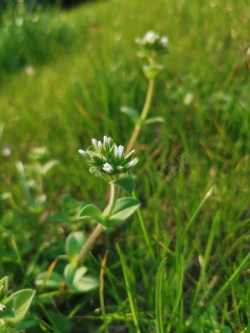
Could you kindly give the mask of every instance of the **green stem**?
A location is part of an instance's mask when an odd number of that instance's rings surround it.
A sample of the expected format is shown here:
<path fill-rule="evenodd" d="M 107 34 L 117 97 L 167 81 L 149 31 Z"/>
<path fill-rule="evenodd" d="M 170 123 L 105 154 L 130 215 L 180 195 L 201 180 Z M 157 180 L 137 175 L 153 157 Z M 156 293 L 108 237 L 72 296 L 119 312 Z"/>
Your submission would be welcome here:
<path fill-rule="evenodd" d="M 108 206 L 105 209 L 103 213 L 107 218 L 111 215 L 112 212 L 116 202 L 119 192 L 119 188 L 114 183 L 110 183 L 110 197 Z"/>
<path fill-rule="evenodd" d="M 144 120 L 146 118 L 151 104 L 153 93 L 155 81 L 154 79 L 150 79 L 149 81 L 148 90 L 145 102 L 141 115 L 141 119 Z"/>
<path fill-rule="evenodd" d="M 155 81 L 154 79 L 150 79 L 149 82 L 147 94 L 145 102 L 141 113 L 140 118 L 143 121 L 147 117 L 150 107 L 152 99 L 154 88 Z M 125 154 L 128 154 L 131 150 L 140 132 L 141 128 L 141 123 L 136 125 L 133 132 L 130 140 L 127 146 Z"/>
<path fill-rule="evenodd" d="M 79 254 L 77 259 L 77 263 L 78 263 L 82 262 L 92 246 L 95 241 L 105 228 L 104 226 L 99 223 L 98 223 L 96 227 L 93 231 L 91 235 L 89 237 L 87 241 L 83 246 Z M 118 188 L 115 184 L 111 183 L 110 186 L 110 199 L 107 207 L 105 208 L 104 213 L 107 218 L 111 215 L 112 212 L 116 202 L 118 195 Z"/>

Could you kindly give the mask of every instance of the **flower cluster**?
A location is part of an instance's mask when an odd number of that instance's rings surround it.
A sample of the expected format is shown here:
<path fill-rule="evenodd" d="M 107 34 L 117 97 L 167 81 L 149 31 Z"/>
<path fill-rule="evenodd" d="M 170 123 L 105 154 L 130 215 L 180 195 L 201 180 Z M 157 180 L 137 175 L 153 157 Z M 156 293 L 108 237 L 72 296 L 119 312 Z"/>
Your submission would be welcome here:
<path fill-rule="evenodd" d="M 110 137 L 104 136 L 103 142 L 92 139 L 92 145 L 87 151 L 79 150 L 79 153 L 84 156 L 85 160 L 90 166 L 89 170 L 91 173 L 98 172 L 103 176 L 107 175 L 112 176 L 122 173 L 125 173 L 133 166 L 138 162 L 138 158 L 134 157 L 134 149 L 128 155 L 124 156 L 124 147 L 121 145 L 117 146 Z"/>
<path fill-rule="evenodd" d="M 149 57 L 154 58 L 161 54 L 167 53 L 168 49 L 168 38 L 165 36 L 161 36 L 153 31 L 148 31 L 145 35 L 144 37 L 135 39 L 136 42 L 139 46 L 141 50 L 138 55 L 142 57 Z"/>

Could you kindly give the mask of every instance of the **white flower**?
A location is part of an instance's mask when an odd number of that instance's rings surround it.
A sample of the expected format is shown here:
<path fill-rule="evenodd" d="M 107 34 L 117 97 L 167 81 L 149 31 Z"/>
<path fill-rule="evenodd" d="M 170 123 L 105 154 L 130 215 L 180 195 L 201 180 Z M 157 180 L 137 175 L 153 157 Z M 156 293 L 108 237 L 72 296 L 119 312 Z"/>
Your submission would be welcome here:
<path fill-rule="evenodd" d="M 168 43 L 168 38 L 166 36 L 162 36 L 160 40 L 162 45 L 166 47 L 167 47 Z"/>
<path fill-rule="evenodd" d="M 113 167 L 108 163 L 104 163 L 106 164 L 103 164 L 103 169 L 104 171 L 109 173 L 113 171 Z"/>
<path fill-rule="evenodd" d="M 114 155 L 117 157 L 121 158 L 123 153 L 124 147 L 121 145 L 120 144 L 118 148 L 117 145 L 114 145 Z"/>
<path fill-rule="evenodd" d="M 104 140 L 103 143 L 106 144 L 110 144 L 111 140 L 111 138 L 106 136 L 104 136 Z"/>
<path fill-rule="evenodd" d="M 157 34 L 153 31 L 148 31 L 145 36 L 144 39 L 144 41 L 149 43 L 152 44 L 156 41 L 155 40 L 159 38 L 159 35 Z"/>
<path fill-rule="evenodd" d="M 98 145 L 97 140 L 93 138 L 92 141 L 93 145 L 96 146 Z"/>
<path fill-rule="evenodd" d="M 90 166 L 89 173 L 98 173 L 105 177 L 105 173 L 108 178 L 112 177 L 113 178 L 119 174 L 125 173 L 133 166 L 138 162 L 138 159 L 134 157 L 134 149 L 125 157 L 124 152 L 124 146 L 120 145 L 116 145 L 110 137 L 104 136 L 103 142 L 92 139 L 92 146 L 86 151 L 80 149 L 79 153 L 84 156 L 85 160 Z"/>
<path fill-rule="evenodd" d="M 80 150 L 77 151 L 81 154 L 81 155 L 86 156 L 87 154 L 85 151 L 80 149 Z"/>
<path fill-rule="evenodd" d="M 129 162 L 128 165 L 130 167 L 134 166 L 139 160 L 137 159 L 139 158 L 135 158 Z"/>

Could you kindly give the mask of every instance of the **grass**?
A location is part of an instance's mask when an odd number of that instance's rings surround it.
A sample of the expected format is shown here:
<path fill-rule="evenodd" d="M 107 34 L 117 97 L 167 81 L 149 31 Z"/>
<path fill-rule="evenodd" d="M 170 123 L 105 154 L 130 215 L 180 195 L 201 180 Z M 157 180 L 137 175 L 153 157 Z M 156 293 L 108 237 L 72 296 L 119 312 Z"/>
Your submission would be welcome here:
<path fill-rule="evenodd" d="M 250 165 L 249 152 L 249 74 L 245 61 L 245 52 L 250 44 L 248 26 L 250 7 L 246 1 L 219 1 L 202 2 L 195 0 L 190 3 L 183 1 L 137 1 L 114 0 L 105 2 L 90 3 L 66 12 L 56 13 L 49 12 L 39 13 L 39 27 L 31 29 L 33 38 L 28 38 L 29 24 L 18 33 L 16 29 L 8 30 L 2 22 L 0 56 L 1 87 L 0 92 L 0 148 L 0 190 L 2 197 L 0 204 L 0 276 L 11 276 L 13 291 L 34 284 L 36 275 L 47 269 L 56 257 L 64 253 L 65 238 L 71 231 L 82 230 L 88 233 L 95 227 L 92 222 L 80 223 L 75 214 L 84 201 L 93 201 L 104 207 L 107 188 L 100 180 L 90 176 L 76 150 L 87 147 L 91 139 L 109 135 L 119 144 L 128 143 L 132 130 L 130 120 L 118 110 L 125 104 L 141 110 L 148 87 L 141 70 L 142 60 L 136 57 L 135 37 L 144 35 L 147 30 L 153 29 L 167 35 L 170 41 L 170 54 L 164 58 L 165 69 L 157 81 L 150 114 L 164 117 L 165 123 L 144 128 L 135 146 L 140 161 L 135 170 L 137 195 L 141 203 L 142 215 L 136 215 L 117 229 L 109 231 L 99 239 L 87 261 L 92 274 L 99 276 L 102 265 L 106 263 L 102 273 L 103 295 L 96 291 L 71 297 L 52 296 L 38 291 L 36 300 L 25 323 L 31 332 L 117 332 L 248 332 L 250 315 L 249 254 L 249 169 Z M 165 167 L 186 152 L 190 159 L 183 170 L 171 178 L 164 174 Z M 37 161 L 42 164 L 51 160 L 60 162 L 44 175 L 38 173 Z M 36 161 L 30 155 L 33 149 L 46 146 L 48 153 Z M 11 59 L 16 50 L 22 49 L 22 61 L 8 65 L 2 60 Z M 23 68 L 30 65 L 35 73 L 28 75 Z M 15 167 L 20 160 L 25 168 L 25 173 Z M 157 183 L 154 176 L 163 172 L 162 182 Z M 51 34 L 42 33 L 47 26 L 51 27 Z M 27 23 L 31 14 L 24 14 Z M 5 157 L 7 147 L 12 153 Z M 57 270 L 63 270 L 59 260 Z M 212 194 L 206 197 L 212 187 Z"/>

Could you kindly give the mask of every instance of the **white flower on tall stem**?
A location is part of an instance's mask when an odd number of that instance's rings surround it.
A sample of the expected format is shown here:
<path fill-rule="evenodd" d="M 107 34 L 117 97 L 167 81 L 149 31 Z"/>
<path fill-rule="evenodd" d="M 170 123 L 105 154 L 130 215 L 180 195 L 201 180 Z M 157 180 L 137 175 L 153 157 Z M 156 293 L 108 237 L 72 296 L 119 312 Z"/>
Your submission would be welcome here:
<path fill-rule="evenodd" d="M 138 44 L 140 48 L 140 52 L 137 54 L 141 57 L 145 57 L 148 58 L 153 59 L 159 56 L 160 55 L 168 52 L 168 39 L 166 36 L 162 36 L 154 31 L 148 31 L 142 38 L 138 38 L 138 36 L 135 40 L 137 44 Z"/>

